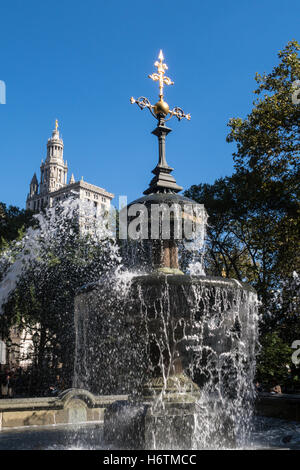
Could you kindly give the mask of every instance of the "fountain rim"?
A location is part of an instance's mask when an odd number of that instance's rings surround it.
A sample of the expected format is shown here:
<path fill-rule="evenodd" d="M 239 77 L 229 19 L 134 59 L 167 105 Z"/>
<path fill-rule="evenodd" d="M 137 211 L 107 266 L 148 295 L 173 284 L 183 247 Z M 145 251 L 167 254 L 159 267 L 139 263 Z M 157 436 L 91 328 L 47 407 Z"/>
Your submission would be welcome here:
<path fill-rule="evenodd" d="M 224 278 L 220 276 L 190 275 L 192 274 L 168 274 L 155 271 L 151 271 L 153 272 L 137 274 L 132 277 L 132 285 L 139 283 L 145 285 L 149 284 L 154 285 L 165 283 L 171 285 L 199 285 L 218 287 L 227 287 L 250 292 L 254 294 L 257 294 L 256 290 L 250 285 L 232 278 Z M 77 289 L 76 296 L 92 291 L 102 285 L 101 278 L 96 281 L 87 284 Z"/>

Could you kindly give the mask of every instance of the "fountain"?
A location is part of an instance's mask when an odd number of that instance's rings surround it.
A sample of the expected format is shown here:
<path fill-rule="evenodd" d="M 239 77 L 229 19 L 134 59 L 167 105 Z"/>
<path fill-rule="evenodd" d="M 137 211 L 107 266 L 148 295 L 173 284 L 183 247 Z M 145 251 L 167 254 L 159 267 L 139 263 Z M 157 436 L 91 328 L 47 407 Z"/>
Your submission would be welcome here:
<path fill-rule="evenodd" d="M 149 187 L 141 198 L 131 203 L 120 212 L 117 226 L 113 218 L 111 228 L 105 219 L 99 218 L 93 205 L 77 199 L 76 194 L 41 213 L 36 214 L 36 227 L 29 228 L 22 239 L 14 241 L 0 257 L 0 315 L 4 312 L 15 290 L 33 280 L 38 287 L 45 276 L 46 286 L 63 278 L 67 281 L 61 298 L 69 299 L 69 308 L 61 307 L 56 301 L 58 291 L 54 289 L 53 305 L 58 328 L 53 331 L 63 333 L 56 343 L 64 347 L 64 365 L 68 381 L 74 370 L 72 387 L 55 396 L 37 396 L 2 399 L 0 405 L 0 449 L 7 449 L 150 449 L 239 449 L 284 448 L 299 449 L 299 423 L 279 418 L 299 420 L 299 396 L 275 396 L 265 393 L 256 404 L 256 413 L 261 416 L 252 417 L 254 397 L 255 351 L 257 340 L 257 297 L 253 288 L 235 280 L 206 276 L 204 270 L 205 233 L 207 216 L 204 206 L 178 194 L 182 188 L 178 185 L 166 160 L 165 139 L 171 131 L 165 123 L 174 116 L 179 120 L 191 117 L 176 106 L 171 112 L 163 97 L 163 86 L 173 84 L 165 74 L 167 68 L 161 53 L 156 64 L 159 72 L 149 76 L 160 84 L 159 100 L 153 107 L 147 98 L 130 99 L 142 109 L 147 108 L 158 122 L 154 132 L 159 144 L 159 160 Z M 88 220 L 94 232 L 86 237 L 70 229 L 80 216 Z M 62 260 L 62 269 L 57 276 L 57 267 L 48 274 L 47 265 L 53 266 L 53 252 Z M 76 252 L 75 263 L 70 265 L 70 248 Z M 112 234 L 117 230 L 122 248 Z M 74 297 L 72 293 L 85 282 Z M 73 337 L 73 314 L 76 333 Z"/>
<path fill-rule="evenodd" d="M 255 348 L 257 333 L 257 296 L 252 288 L 235 280 L 204 276 L 202 262 L 207 214 L 203 206 L 178 194 L 182 189 L 171 174 L 173 170 L 166 162 L 165 139 L 171 131 L 165 123 L 174 116 L 179 120 L 191 117 L 176 106 L 172 111 L 164 100 L 163 87 L 174 83 L 165 74 L 167 67 L 161 52 L 155 65 L 158 71 L 149 77 L 159 83 L 159 101 L 153 106 L 146 97 L 131 98 L 143 111 L 146 107 L 157 120 L 157 126 L 152 133 L 159 139 L 159 161 L 153 172 L 154 176 L 144 196 L 125 207 L 120 214 L 119 234 L 123 242 L 123 258 L 129 260 L 129 270 L 110 279 L 102 279 L 81 289 L 75 300 L 76 348 L 75 387 L 90 389 L 95 393 L 128 393 L 128 399 L 114 402 L 104 411 L 104 439 L 119 447 L 138 449 L 191 449 L 233 447 L 245 441 L 250 420 L 254 396 Z M 191 246 L 196 247 L 198 257 L 194 263 L 198 268 L 185 273 L 180 269 L 192 258 Z"/>

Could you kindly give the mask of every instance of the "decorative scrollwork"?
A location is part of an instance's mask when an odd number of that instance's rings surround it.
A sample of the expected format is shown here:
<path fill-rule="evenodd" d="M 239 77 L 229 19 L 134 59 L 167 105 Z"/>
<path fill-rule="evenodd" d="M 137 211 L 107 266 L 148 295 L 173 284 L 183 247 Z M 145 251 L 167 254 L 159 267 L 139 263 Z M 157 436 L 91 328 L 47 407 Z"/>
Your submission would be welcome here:
<path fill-rule="evenodd" d="M 180 122 L 183 118 L 186 118 L 188 120 L 192 119 L 190 114 L 185 114 L 181 107 L 174 107 L 172 111 L 170 111 L 170 116 L 166 121 L 170 120 L 175 115 Z"/>
<path fill-rule="evenodd" d="M 147 76 L 154 81 L 159 81 L 159 96 L 162 100 L 163 96 L 163 90 L 164 84 L 169 85 L 173 85 L 174 83 L 169 77 L 165 76 L 165 71 L 169 69 L 165 63 L 163 63 L 164 57 L 162 51 L 160 51 L 159 57 L 159 61 L 156 61 L 154 65 L 157 67 L 158 72 Z"/>
<path fill-rule="evenodd" d="M 158 121 L 160 125 L 164 125 L 165 122 L 170 120 L 175 115 L 180 122 L 184 118 L 190 121 L 191 117 L 190 114 L 185 114 L 183 110 L 179 107 L 174 107 L 172 111 L 169 111 L 169 106 L 163 99 L 163 91 L 164 85 L 173 85 L 174 83 L 170 78 L 165 75 L 166 70 L 168 70 L 167 66 L 164 62 L 164 57 L 162 51 L 160 51 L 159 60 L 154 63 L 155 67 L 157 67 L 157 72 L 147 76 L 154 81 L 159 81 L 159 101 L 153 106 L 147 98 L 142 96 L 137 99 L 132 97 L 130 100 L 132 104 L 136 103 L 142 111 L 146 107 L 150 112 Z M 166 115 L 170 115 L 168 119 L 166 119 Z"/>
<path fill-rule="evenodd" d="M 166 85 L 172 85 L 175 83 L 168 77 L 164 77 L 164 78 L 163 80 Z"/>
<path fill-rule="evenodd" d="M 139 97 L 138 99 L 134 99 L 132 96 L 130 100 L 131 104 L 132 104 L 136 103 L 139 107 L 142 110 L 146 108 L 148 108 L 151 113 L 155 118 L 156 116 L 153 111 L 152 112 L 153 107 L 147 97 Z"/>
<path fill-rule="evenodd" d="M 148 77 L 149 78 L 153 80 L 154 81 L 159 81 L 160 79 L 160 75 L 157 73 L 152 73 L 154 74 L 149 74 Z"/>

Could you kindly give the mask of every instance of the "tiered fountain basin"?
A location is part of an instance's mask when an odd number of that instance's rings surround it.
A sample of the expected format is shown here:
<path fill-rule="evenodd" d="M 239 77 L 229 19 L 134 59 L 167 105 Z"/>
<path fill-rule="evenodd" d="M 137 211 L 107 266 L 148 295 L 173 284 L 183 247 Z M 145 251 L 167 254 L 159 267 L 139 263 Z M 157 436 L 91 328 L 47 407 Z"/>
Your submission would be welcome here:
<path fill-rule="evenodd" d="M 159 271 L 148 274 L 134 277 L 118 306 L 118 314 L 112 297 L 105 298 L 103 283 L 94 284 L 82 289 L 76 299 L 76 320 L 79 342 L 78 346 L 77 377 L 80 385 L 88 389 L 95 384 L 94 378 L 99 377 L 96 393 L 103 393 L 103 388 L 110 393 L 129 393 L 129 399 L 114 403 L 104 411 L 104 435 L 107 440 L 127 447 L 148 449 L 193 448 L 204 440 L 211 440 L 218 436 L 219 442 L 234 442 L 241 426 L 241 414 L 246 415 L 251 405 L 254 373 L 257 298 L 254 289 L 235 280 L 200 276 L 165 274 Z M 97 335 L 97 327 L 105 317 L 111 318 L 109 347 L 111 355 L 100 354 L 106 340 L 103 329 Z M 109 389 L 109 383 L 120 386 L 125 385 L 123 389 Z M 205 439 L 201 435 L 201 427 L 206 429 Z M 213 429 L 209 429 L 209 421 L 214 421 Z M 109 377 L 106 373 L 108 367 L 110 371 Z M 116 367 L 112 370 L 112 361 Z"/>

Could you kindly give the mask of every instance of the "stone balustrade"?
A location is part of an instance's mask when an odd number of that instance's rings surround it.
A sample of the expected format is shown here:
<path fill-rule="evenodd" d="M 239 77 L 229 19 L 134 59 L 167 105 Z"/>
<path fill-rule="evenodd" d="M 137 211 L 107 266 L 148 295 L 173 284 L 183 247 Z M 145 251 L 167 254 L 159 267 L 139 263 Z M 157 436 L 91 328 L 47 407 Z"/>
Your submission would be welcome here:
<path fill-rule="evenodd" d="M 39 426 L 67 424 L 92 423 L 103 422 L 104 412 L 106 407 L 117 400 L 124 399 L 128 397 L 123 395 L 100 396 L 96 396 L 86 390 L 78 389 L 68 389 L 56 397 L 17 398 L 7 399 L 0 400 L 0 430 L 6 430 L 10 428 L 30 426 Z"/>

